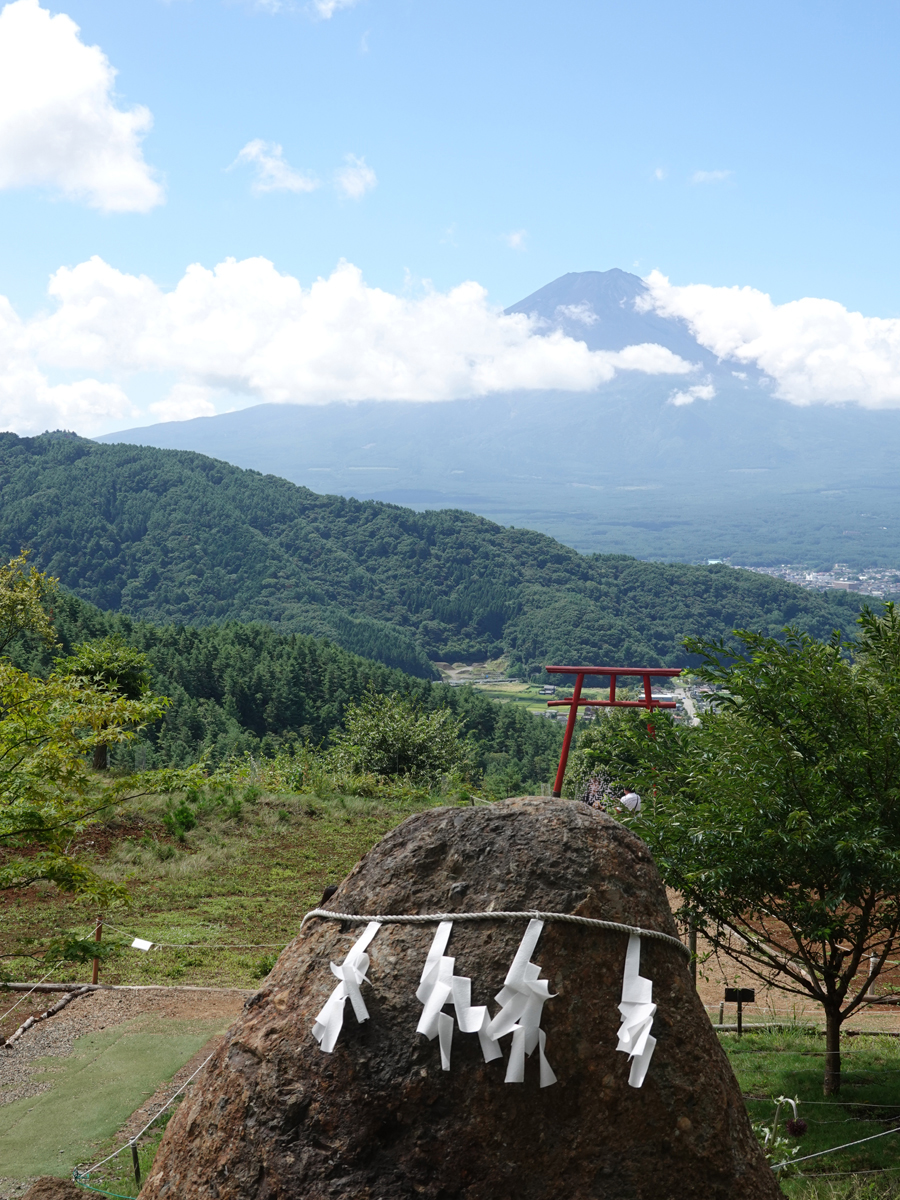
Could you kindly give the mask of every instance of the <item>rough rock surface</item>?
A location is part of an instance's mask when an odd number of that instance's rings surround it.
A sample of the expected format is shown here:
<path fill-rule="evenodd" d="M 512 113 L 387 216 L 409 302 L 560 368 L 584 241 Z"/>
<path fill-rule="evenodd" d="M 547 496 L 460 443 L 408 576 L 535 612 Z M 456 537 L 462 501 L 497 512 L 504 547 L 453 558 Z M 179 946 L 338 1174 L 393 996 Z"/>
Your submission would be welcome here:
<path fill-rule="evenodd" d="M 422 1009 L 414 996 L 435 926 L 384 925 L 370 946 L 369 984 L 361 985 L 371 1019 L 360 1025 L 347 1002 L 343 1029 L 333 1054 L 322 1053 L 310 1029 L 336 982 L 328 962 L 340 963 L 364 927 L 314 918 L 283 954 L 168 1129 L 141 1199 L 318 1200 L 341 1196 L 361 1200 L 528 1200 L 598 1198 L 613 1200 L 766 1200 L 781 1194 L 753 1136 L 735 1079 L 690 980 L 686 957 L 673 947 L 644 938 L 640 973 L 654 981 L 656 1051 L 642 1089 L 628 1087 L 629 1059 L 615 1049 L 627 935 L 556 923 L 546 924 L 533 957 L 556 995 L 543 1009 L 547 1056 L 560 1082 L 539 1089 L 537 1053 L 527 1060 L 524 1084 L 504 1084 L 509 1038 L 503 1040 L 504 1059 L 484 1064 L 476 1035 L 454 1032 L 450 1072 L 442 1072 L 438 1044 L 414 1033 Z M 656 868 L 644 843 L 611 818 L 567 801 L 525 797 L 489 807 L 431 809 L 408 819 L 364 856 L 327 904 L 334 912 L 374 913 L 540 909 L 573 913 L 677 933 Z M 456 957 L 455 973 L 472 978 L 472 1002 L 492 1007 L 526 926 L 526 921 L 455 924 L 447 953 Z"/>
<path fill-rule="evenodd" d="M 84 1200 L 86 1193 L 71 1180 L 49 1176 L 42 1176 L 34 1182 L 21 1200 Z"/>

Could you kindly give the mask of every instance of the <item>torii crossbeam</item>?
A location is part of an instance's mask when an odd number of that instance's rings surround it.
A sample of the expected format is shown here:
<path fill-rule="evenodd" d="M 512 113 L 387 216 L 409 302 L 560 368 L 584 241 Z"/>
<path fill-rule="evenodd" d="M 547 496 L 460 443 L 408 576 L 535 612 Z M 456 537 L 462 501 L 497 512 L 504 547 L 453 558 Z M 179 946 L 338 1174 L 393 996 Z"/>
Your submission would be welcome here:
<path fill-rule="evenodd" d="M 675 702 L 656 699 L 652 696 L 652 678 L 657 677 L 673 678 L 681 674 L 681 668 L 625 668 L 570 666 L 548 666 L 544 669 L 550 674 L 576 675 L 576 681 L 572 696 L 564 699 L 547 701 L 548 707 L 570 706 L 558 770 L 552 793 L 553 797 L 560 798 L 565 772 L 579 706 L 592 707 L 633 707 L 650 709 L 657 708 L 676 708 Z M 616 700 L 617 676 L 642 676 L 644 687 L 644 696 L 638 700 Z M 609 677 L 609 700 L 589 700 L 580 698 L 584 679 L 588 675 Z"/>

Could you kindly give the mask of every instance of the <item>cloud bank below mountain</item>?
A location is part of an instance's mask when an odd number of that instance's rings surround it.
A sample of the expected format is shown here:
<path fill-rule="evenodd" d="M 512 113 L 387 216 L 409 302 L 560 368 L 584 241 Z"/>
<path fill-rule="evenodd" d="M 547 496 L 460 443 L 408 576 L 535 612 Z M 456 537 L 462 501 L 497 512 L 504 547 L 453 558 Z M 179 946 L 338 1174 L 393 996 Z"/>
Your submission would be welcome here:
<path fill-rule="evenodd" d="M 90 435 L 148 421 L 188 419 L 263 402 L 315 404 L 368 400 L 435 402 L 521 391 L 593 392 L 623 372 L 659 377 L 660 404 L 682 407 L 715 400 L 720 380 L 753 367 L 769 378 L 773 394 L 795 405 L 850 403 L 869 408 L 900 408 L 900 320 L 864 317 L 832 301 L 808 298 L 777 306 L 768 295 L 748 287 L 676 286 L 657 271 L 642 280 L 617 272 L 564 276 L 544 292 L 597 286 L 592 300 L 532 311 L 498 311 L 482 286 L 469 280 L 443 293 L 429 288 L 400 295 L 367 285 L 359 268 L 345 262 L 307 287 L 263 258 L 228 259 L 211 269 L 195 263 L 169 291 L 145 275 L 126 274 L 96 257 L 53 273 L 48 287 L 51 309 L 25 320 L 0 296 L 0 427 L 27 434 L 62 425 Z M 750 405 L 759 388 L 751 382 L 743 394 Z M 605 279 L 614 290 L 607 295 L 600 286 Z"/>
<path fill-rule="evenodd" d="M 128 275 L 95 257 L 77 266 L 58 269 L 48 287 L 56 311 L 23 322 L 5 300 L 0 308 L 0 426 L 22 433 L 38 431 L 59 420 L 75 425 L 80 432 L 99 432 L 140 416 L 127 395 L 127 380 L 136 373 L 154 372 L 176 380 L 167 397 L 150 405 L 149 411 L 164 417 L 205 415 L 213 411 L 216 388 L 255 401 L 315 403 L 360 400 L 442 401 L 521 389 L 591 391 L 623 371 L 685 376 L 693 366 L 659 344 L 631 345 L 619 351 L 596 351 L 558 330 L 538 332 L 535 320 L 522 314 L 507 315 L 492 307 L 482 286 L 468 281 L 444 293 L 430 290 L 410 298 L 367 286 L 359 269 L 345 262 L 307 288 L 265 259 L 228 260 L 211 269 L 192 264 L 172 291 L 165 292 L 147 276 Z M 50 386 L 47 373 L 64 373 L 67 383 Z M 71 382 L 80 371 L 91 376 Z"/>

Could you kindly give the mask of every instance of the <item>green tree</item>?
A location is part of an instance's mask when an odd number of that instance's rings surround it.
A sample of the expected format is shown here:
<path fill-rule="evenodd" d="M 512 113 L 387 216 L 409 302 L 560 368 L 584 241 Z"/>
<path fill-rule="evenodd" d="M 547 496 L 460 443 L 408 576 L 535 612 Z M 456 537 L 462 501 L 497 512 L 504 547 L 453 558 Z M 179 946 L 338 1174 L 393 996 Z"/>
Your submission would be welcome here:
<path fill-rule="evenodd" d="M 72 838 L 99 816 L 144 793 L 180 790 L 196 782 L 199 770 L 155 772 L 110 781 L 91 770 L 89 763 L 99 747 L 124 743 L 164 715 L 168 700 L 150 694 L 145 658 L 111 637 L 96 646 L 85 646 L 46 677 L 38 677 L 16 667 L 7 657 L 0 657 L 0 890 L 18 889 L 46 880 L 65 891 L 79 893 L 104 905 L 124 895 L 123 889 L 104 880 L 71 852 Z M 47 601 L 55 595 L 56 581 L 28 566 L 25 552 L 0 568 L 0 654 L 22 635 L 38 636 L 48 647 L 57 645 Z"/>
<path fill-rule="evenodd" d="M 49 880 L 66 891 L 84 893 L 102 902 L 122 891 L 111 887 L 68 851 L 69 842 L 98 815 L 147 790 L 133 777 L 109 784 L 90 769 L 89 759 L 98 743 L 113 744 L 131 739 L 142 726 L 161 717 L 166 708 L 165 698 L 146 696 L 134 701 L 71 676 L 54 674 L 46 679 L 35 678 L 0 659 L 0 848 L 0 890 L 20 888 L 40 880 Z M 160 778 L 152 780 L 152 790 L 160 790 L 173 781 Z"/>
<path fill-rule="evenodd" d="M 839 1092 L 841 1024 L 863 1004 L 900 938 L 900 616 L 890 603 L 879 616 L 864 610 L 858 640 L 848 644 L 836 633 L 828 643 L 788 629 L 782 641 L 740 630 L 731 642 L 688 641 L 688 649 L 703 659 L 697 676 L 720 687 L 717 706 L 694 728 L 679 728 L 665 716 L 655 714 L 652 735 L 642 723 L 622 727 L 621 743 L 608 754 L 610 773 L 629 776 L 645 795 L 644 812 L 631 822 L 649 842 L 667 884 L 682 893 L 682 917 L 694 917 L 713 946 L 759 979 L 815 1001 L 824 1011 L 826 1030 L 825 1094 Z"/>
<path fill-rule="evenodd" d="M 49 646 L 56 644 L 50 605 L 57 592 L 57 580 L 28 565 L 29 551 L 24 550 L 6 564 L 0 565 L 0 654 L 4 653 L 12 641 L 24 633 L 34 635 Z"/>
<path fill-rule="evenodd" d="M 150 661 L 145 654 L 128 646 L 119 635 L 111 635 L 98 641 L 81 643 L 70 656 L 56 660 L 58 672 L 87 686 L 127 700 L 138 701 L 148 696 L 150 689 Z M 108 741 L 97 741 L 93 753 L 94 770 L 108 770 Z"/>
<path fill-rule="evenodd" d="M 333 737 L 334 754 L 338 762 L 355 770 L 386 776 L 402 776 L 423 784 L 435 784 L 443 774 L 465 767 L 467 747 L 461 736 L 462 721 L 446 708 L 424 711 L 409 699 L 396 693 L 382 696 L 370 691 L 363 699 L 346 710 L 343 729 Z"/>
<path fill-rule="evenodd" d="M 581 796 L 592 776 L 600 780 L 610 794 L 618 794 L 634 785 L 632 777 L 640 765 L 643 753 L 642 734 L 646 731 L 648 720 L 646 710 L 614 709 L 593 710 L 598 714 L 581 733 L 567 766 L 564 794 L 576 799 Z M 615 772 L 611 773 L 610 766 L 615 763 Z"/>

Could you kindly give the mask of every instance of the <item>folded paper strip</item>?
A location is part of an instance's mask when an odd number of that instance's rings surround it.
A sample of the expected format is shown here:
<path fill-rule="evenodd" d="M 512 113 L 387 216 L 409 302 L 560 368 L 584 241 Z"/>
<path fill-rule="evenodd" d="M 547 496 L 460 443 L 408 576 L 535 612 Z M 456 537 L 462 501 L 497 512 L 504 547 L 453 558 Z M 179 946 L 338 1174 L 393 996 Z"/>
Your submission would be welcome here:
<path fill-rule="evenodd" d="M 131 948 L 135 948 L 144 951 L 148 951 L 153 947 L 153 942 L 136 937 L 131 944 Z"/>
<path fill-rule="evenodd" d="M 349 997 L 357 1020 L 361 1023 L 368 1019 L 369 1014 L 361 994 L 360 985 L 368 980 L 366 974 L 369 964 L 369 956 L 364 952 L 381 927 L 380 922 L 372 921 L 351 948 L 341 965 L 330 964 L 331 971 L 339 981 L 315 1021 L 312 1032 L 323 1052 L 332 1053 L 343 1024 L 345 1002 Z"/>
<path fill-rule="evenodd" d="M 652 1000 L 652 981 L 640 975 L 641 938 L 631 934 L 627 946 L 621 1002 L 618 1007 L 622 1018 L 622 1023 L 618 1032 L 617 1050 L 630 1054 L 631 1068 L 628 1082 L 631 1087 L 640 1088 L 644 1081 L 656 1044 L 650 1032 L 657 1007 Z"/>
<path fill-rule="evenodd" d="M 454 1021 L 452 1017 L 441 1010 L 448 1002 L 452 1003 L 461 1032 L 478 1034 L 485 1062 L 503 1056 L 496 1040 L 487 1034 L 489 1019 L 487 1006 L 471 1006 L 471 979 L 453 975 L 455 959 L 444 954 L 452 928 L 452 921 L 444 921 L 439 924 L 427 956 L 416 995 L 424 1008 L 416 1030 L 431 1040 L 438 1035 L 443 1070 L 450 1070 L 450 1054 Z"/>
<path fill-rule="evenodd" d="M 539 1052 L 540 1072 L 540 1084 L 542 1088 L 556 1083 L 557 1079 L 545 1056 L 546 1034 L 540 1027 L 543 1005 L 551 997 L 548 981 L 539 979 L 541 968 L 530 961 L 543 927 L 543 921 L 531 919 L 506 977 L 504 988 L 494 997 L 502 1008 L 486 1028 L 487 1036 L 495 1041 L 512 1031 L 513 1037 L 505 1083 L 520 1083 L 524 1081 L 524 1058 L 537 1048 Z"/>
<path fill-rule="evenodd" d="M 531 960 L 545 922 L 531 918 L 500 992 L 494 997 L 501 1009 L 492 1020 L 486 1006 L 471 1005 L 471 978 L 454 975 L 455 958 L 445 955 L 454 921 L 440 920 L 423 968 L 416 996 L 423 1007 L 416 1031 L 430 1039 L 438 1038 L 443 1071 L 450 1069 L 454 1017 L 442 1010 L 452 1004 L 461 1033 L 478 1034 L 485 1063 L 503 1056 L 498 1040 L 512 1033 L 505 1083 L 524 1083 L 525 1057 L 538 1050 L 541 1089 L 558 1082 L 546 1056 L 546 1032 L 540 1028 L 544 1004 L 552 997 L 547 980 L 540 979 L 541 968 Z M 641 1088 L 657 1043 L 650 1032 L 657 1007 L 652 998 L 652 981 L 640 975 L 641 937 L 632 933 L 627 946 L 621 1000 L 617 1050 L 630 1055 L 629 1086 Z M 345 1003 L 349 997 L 359 1023 L 370 1017 L 360 990 L 370 963 L 366 950 L 383 923 L 373 919 L 339 966 L 331 962 L 331 971 L 339 981 L 313 1024 L 313 1034 L 323 1051 L 331 1054 L 342 1029 Z"/>

